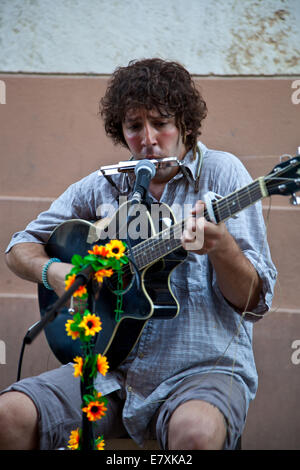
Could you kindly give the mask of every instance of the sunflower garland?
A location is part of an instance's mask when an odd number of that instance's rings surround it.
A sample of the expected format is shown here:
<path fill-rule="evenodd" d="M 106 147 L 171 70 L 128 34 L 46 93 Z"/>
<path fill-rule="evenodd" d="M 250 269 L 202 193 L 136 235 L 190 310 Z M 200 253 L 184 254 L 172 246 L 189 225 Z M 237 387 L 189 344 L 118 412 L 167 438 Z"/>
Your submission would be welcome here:
<path fill-rule="evenodd" d="M 106 414 L 107 408 L 107 399 L 94 388 L 93 382 L 98 372 L 105 376 L 109 368 L 109 365 L 106 357 L 99 354 L 94 354 L 93 349 L 93 338 L 102 330 L 102 323 L 100 317 L 85 307 L 76 312 L 74 312 L 72 318 L 67 320 L 65 327 L 67 334 L 74 340 L 79 339 L 81 343 L 82 356 L 77 356 L 73 359 L 74 373 L 74 377 L 79 377 L 84 382 L 88 382 L 84 388 L 89 392 L 82 395 L 82 411 L 88 420 L 92 423 L 100 419 Z M 94 245 L 92 250 L 88 250 L 88 255 L 84 257 L 78 255 L 74 255 L 71 261 L 73 267 L 65 280 L 65 288 L 67 291 L 75 281 L 77 274 L 88 266 L 92 266 L 94 273 L 94 278 L 98 283 L 102 283 L 105 277 L 111 277 L 116 270 L 117 274 L 117 289 L 115 292 L 117 296 L 115 315 L 116 322 L 121 319 L 122 309 L 122 294 L 123 287 L 122 274 L 121 270 L 123 265 L 128 263 L 128 259 L 125 254 L 126 246 L 124 243 L 118 240 L 112 240 L 104 246 L 98 245 Z M 80 450 L 82 445 L 82 430 L 79 428 L 72 430 L 69 437 L 68 448 L 72 450 Z M 72 295 L 82 301 L 88 299 L 88 291 L 86 286 L 80 286 Z M 94 440 L 94 449 L 99 450 L 104 450 L 105 442 L 102 435 Z"/>

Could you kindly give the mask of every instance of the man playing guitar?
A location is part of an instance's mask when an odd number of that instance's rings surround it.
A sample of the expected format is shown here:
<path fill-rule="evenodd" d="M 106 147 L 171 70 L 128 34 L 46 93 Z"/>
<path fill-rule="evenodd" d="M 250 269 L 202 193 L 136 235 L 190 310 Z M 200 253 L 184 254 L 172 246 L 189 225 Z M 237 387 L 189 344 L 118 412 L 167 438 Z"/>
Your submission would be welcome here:
<path fill-rule="evenodd" d="M 107 415 L 99 421 L 100 432 L 107 438 L 129 435 L 140 445 L 148 438 L 156 438 L 162 449 L 234 449 L 243 430 L 250 401 L 254 399 L 257 387 L 257 377 L 252 348 L 252 324 L 270 309 L 277 272 L 270 257 L 260 203 L 256 204 L 239 213 L 236 218 L 217 223 L 203 219 L 204 195 L 210 191 L 223 197 L 250 183 L 251 178 L 239 160 L 229 153 L 207 149 L 199 139 L 201 124 L 207 113 L 206 105 L 189 74 L 181 65 L 159 59 L 145 59 L 116 70 L 101 101 L 101 111 L 107 135 L 116 143 L 126 147 L 134 158 L 147 159 L 175 156 L 184 163 L 185 173 L 177 166 L 159 168 L 150 184 L 149 193 L 153 201 L 180 206 L 190 203 L 193 207 L 182 234 L 181 245 L 187 252 L 186 260 L 175 269 L 170 277 L 171 288 L 180 305 L 180 313 L 173 319 L 149 319 L 137 343 L 126 359 L 105 377 L 100 377 L 97 385 L 109 402 Z M 0 447 L 6 449 L 51 449 L 66 446 L 70 430 L 81 424 L 79 379 L 73 378 L 73 367 L 68 363 L 56 370 L 12 384 L 0 397 Z M 116 175 L 113 186 L 95 172 L 71 187 L 21 233 L 15 235 L 7 249 L 7 263 L 11 270 L 24 279 L 38 283 L 43 283 L 42 272 L 49 258 L 44 248 L 51 232 L 62 222 L 69 219 L 97 220 L 102 203 L 111 202 L 118 209 L 118 188 L 132 189 L 128 175 Z M 65 277 L 70 271 L 70 263 L 53 261 L 47 269 L 47 284 L 60 296 L 64 293 Z M 204 244 L 197 243 L 197 223 L 204 232 Z M 201 177 L 198 171 L 201 154 Z"/>

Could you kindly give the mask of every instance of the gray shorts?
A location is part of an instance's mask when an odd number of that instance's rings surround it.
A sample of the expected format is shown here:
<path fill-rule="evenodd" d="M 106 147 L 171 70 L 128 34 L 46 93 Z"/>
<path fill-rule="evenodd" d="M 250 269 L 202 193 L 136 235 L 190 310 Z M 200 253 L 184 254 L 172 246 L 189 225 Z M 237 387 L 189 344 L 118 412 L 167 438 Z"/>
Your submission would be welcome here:
<path fill-rule="evenodd" d="M 206 373 L 192 376 L 183 381 L 179 386 L 167 399 L 159 409 L 156 424 L 156 437 L 161 448 L 168 449 L 168 424 L 172 414 L 179 406 L 188 401 L 193 400 L 201 400 L 211 404 L 219 409 L 223 415 L 227 430 L 226 439 L 224 445 L 224 450 L 235 450 L 239 437 L 241 437 L 244 427 L 246 419 L 248 406 L 245 394 L 245 387 L 235 378 L 226 374 L 220 373 Z"/>
<path fill-rule="evenodd" d="M 38 412 L 40 449 L 54 449 L 66 447 L 71 430 L 81 427 L 82 419 L 81 405 L 80 382 L 73 374 L 74 370 L 72 364 L 68 364 L 52 371 L 46 372 L 36 377 L 27 378 L 10 386 L 2 392 L 15 391 L 23 392 L 33 400 Z M 247 409 L 247 403 L 245 397 L 245 390 L 241 383 L 233 377 L 219 373 L 210 373 L 193 376 L 185 380 L 168 396 L 154 416 L 150 425 L 149 435 L 157 439 L 161 449 L 167 449 L 169 419 L 177 407 L 187 401 L 195 399 L 205 401 L 217 407 L 223 414 L 227 427 L 227 436 L 224 449 L 234 449 L 245 424 Z M 105 416 L 100 420 L 96 422 L 95 432 L 97 436 L 103 434 L 105 439 L 129 437 L 122 421 L 122 412 L 124 401 L 116 391 L 107 396 L 108 400 L 108 409 Z"/>

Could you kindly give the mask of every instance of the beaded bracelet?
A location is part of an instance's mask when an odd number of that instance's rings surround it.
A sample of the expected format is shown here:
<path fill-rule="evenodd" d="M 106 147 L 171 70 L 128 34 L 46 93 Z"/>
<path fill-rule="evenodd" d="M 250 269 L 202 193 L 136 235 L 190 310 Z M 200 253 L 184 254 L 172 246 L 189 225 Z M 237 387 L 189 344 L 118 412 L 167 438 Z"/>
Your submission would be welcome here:
<path fill-rule="evenodd" d="M 42 271 L 42 280 L 43 284 L 47 289 L 52 290 L 54 289 L 49 285 L 47 277 L 47 273 L 49 268 L 52 263 L 57 262 L 61 262 L 61 260 L 57 258 L 52 258 L 44 264 Z"/>

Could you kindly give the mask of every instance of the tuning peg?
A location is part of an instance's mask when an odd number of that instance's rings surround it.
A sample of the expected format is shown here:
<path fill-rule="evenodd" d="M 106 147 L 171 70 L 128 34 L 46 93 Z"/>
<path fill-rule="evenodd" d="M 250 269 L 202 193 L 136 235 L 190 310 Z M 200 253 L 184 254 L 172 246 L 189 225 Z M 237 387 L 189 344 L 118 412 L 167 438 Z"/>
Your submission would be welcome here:
<path fill-rule="evenodd" d="M 290 198 L 290 203 L 293 205 L 300 205 L 300 197 L 296 196 L 295 192 L 294 194 L 293 192 Z"/>

